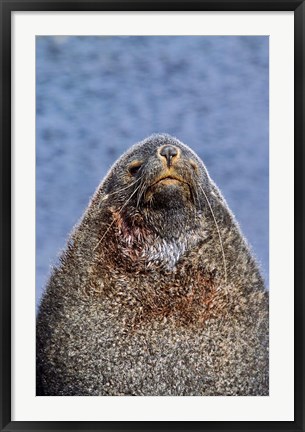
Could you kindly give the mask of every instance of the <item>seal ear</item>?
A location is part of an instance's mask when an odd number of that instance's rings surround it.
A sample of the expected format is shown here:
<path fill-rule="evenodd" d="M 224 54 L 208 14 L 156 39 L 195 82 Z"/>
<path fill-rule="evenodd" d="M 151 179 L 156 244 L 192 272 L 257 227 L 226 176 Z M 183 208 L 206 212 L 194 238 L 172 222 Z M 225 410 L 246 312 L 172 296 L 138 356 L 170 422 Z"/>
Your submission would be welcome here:
<path fill-rule="evenodd" d="M 214 195 L 219 203 L 226 207 L 227 207 L 227 204 L 223 196 L 216 185 L 215 184 L 211 178 L 209 178 L 211 190 L 212 195 Z"/>
<path fill-rule="evenodd" d="M 211 194 L 211 195 L 214 199 L 215 204 L 215 207 L 218 207 L 218 211 L 224 215 L 225 215 L 227 223 L 229 224 L 233 223 L 237 225 L 238 227 L 238 224 L 235 218 L 234 214 L 229 207 L 225 199 L 218 188 L 212 180 L 210 180 Z"/>

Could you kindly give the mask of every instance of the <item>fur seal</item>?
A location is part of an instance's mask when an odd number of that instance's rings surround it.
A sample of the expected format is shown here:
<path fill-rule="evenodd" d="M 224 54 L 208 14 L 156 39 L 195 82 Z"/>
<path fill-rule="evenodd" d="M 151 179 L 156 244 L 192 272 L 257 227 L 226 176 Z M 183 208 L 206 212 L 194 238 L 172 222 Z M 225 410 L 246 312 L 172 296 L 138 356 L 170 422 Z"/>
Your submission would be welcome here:
<path fill-rule="evenodd" d="M 268 395 L 268 295 L 257 265 L 232 213 L 219 190 L 211 179 L 203 163 L 191 149 L 175 138 L 165 134 L 150 137 L 130 148 L 113 166 L 96 191 L 82 219 L 71 235 L 58 265 L 53 270 L 40 306 L 37 321 L 37 395 Z"/>

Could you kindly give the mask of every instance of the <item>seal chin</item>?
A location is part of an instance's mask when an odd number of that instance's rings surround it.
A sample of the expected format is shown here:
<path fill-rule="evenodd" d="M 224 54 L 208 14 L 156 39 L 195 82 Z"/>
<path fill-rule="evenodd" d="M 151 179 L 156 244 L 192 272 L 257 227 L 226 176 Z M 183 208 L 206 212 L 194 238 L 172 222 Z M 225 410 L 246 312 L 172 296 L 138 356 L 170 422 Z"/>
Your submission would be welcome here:
<path fill-rule="evenodd" d="M 173 177 L 169 176 L 160 179 L 152 184 L 148 189 L 145 195 L 145 200 L 149 206 L 153 208 L 166 207 L 179 207 L 184 205 L 191 200 L 191 194 L 189 185 L 185 182 Z"/>

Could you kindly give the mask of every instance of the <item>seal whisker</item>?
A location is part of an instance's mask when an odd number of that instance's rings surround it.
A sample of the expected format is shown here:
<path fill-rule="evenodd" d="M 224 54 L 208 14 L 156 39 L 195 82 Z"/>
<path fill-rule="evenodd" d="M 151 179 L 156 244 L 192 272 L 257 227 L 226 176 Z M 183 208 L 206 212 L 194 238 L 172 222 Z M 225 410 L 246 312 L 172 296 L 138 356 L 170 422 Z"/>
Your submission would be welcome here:
<path fill-rule="evenodd" d="M 139 185 L 130 196 L 118 211 L 119 213 L 119 215 L 122 211 L 130 201 L 132 197 L 133 197 L 140 187 L 140 185 Z M 113 225 L 115 221 L 114 219 L 110 224 L 106 230 L 104 234 L 98 242 L 96 246 L 94 247 L 93 251 L 95 251 L 101 242 L 109 231 L 110 229 Z"/>
<path fill-rule="evenodd" d="M 199 186 L 202 191 L 205 198 L 207 202 L 214 221 L 218 233 L 220 245 L 222 253 L 223 260 L 224 274 L 225 283 L 227 284 L 227 271 L 226 260 L 221 235 L 218 224 L 216 220 L 215 215 L 213 211 L 212 207 L 208 198 L 204 190 L 200 184 L 199 182 Z"/>
<path fill-rule="evenodd" d="M 140 178 L 142 177 L 139 178 L 132 183 L 125 187 L 113 192 L 106 195 L 107 197 L 107 198 L 116 194 L 120 193 L 120 192 L 125 190 L 133 186 L 142 179 Z"/>
<path fill-rule="evenodd" d="M 198 191 L 196 187 L 192 186 L 190 188 L 192 197 L 194 204 L 195 213 L 196 215 L 196 210 L 197 208 L 201 210 L 200 201 Z"/>
<path fill-rule="evenodd" d="M 145 191 L 147 185 L 145 181 L 145 178 L 143 182 L 141 185 L 140 192 L 139 190 L 138 196 L 136 208 L 138 208 L 142 197 Z"/>

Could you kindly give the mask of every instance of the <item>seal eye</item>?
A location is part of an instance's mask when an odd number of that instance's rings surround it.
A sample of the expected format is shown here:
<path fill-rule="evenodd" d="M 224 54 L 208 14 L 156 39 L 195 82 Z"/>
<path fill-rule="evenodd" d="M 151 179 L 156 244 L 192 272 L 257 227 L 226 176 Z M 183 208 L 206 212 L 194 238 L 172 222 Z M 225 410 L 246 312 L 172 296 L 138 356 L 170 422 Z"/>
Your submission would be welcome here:
<path fill-rule="evenodd" d="M 141 167 L 142 165 L 142 162 L 140 161 L 135 161 L 131 163 L 128 168 L 130 174 L 134 176 L 134 174 L 135 176 Z"/>

